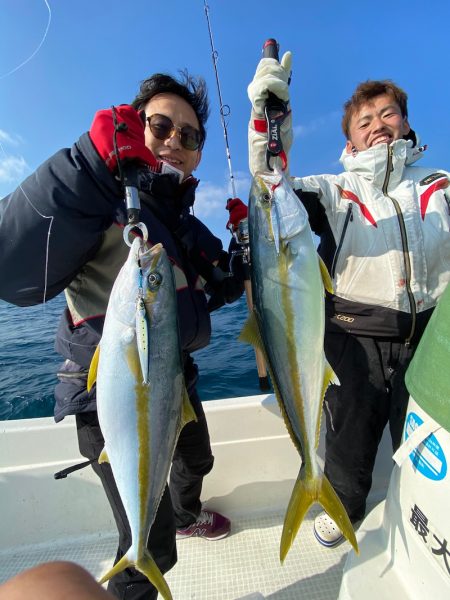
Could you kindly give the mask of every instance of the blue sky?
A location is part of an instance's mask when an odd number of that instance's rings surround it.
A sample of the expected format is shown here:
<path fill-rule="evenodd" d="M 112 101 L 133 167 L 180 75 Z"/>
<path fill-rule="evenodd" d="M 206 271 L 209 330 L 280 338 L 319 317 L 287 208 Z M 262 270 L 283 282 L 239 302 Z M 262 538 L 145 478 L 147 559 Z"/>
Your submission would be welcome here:
<path fill-rule="evenodd" d="M 59 148 L 70 145 L 89 127 L 96 110 L 132 100 L 141 80 L 157 71 L 175 74 L 180 68 L 204 76 L 210 89 L 211 113 L 202 163 L 196 173 L 201 182 L 195 211 L 221 239 L 227 242 L 225 201 L 231 192 L 219 106 L 203 0 L 125 1 L 111 0 L 0 0 L 0 198 L 13 189 L 22 179 Z M 422 163 L 450 170 L 449 142 L 450 138 L 450 99 L 448 33 L 450 3 L 432 0 L 362 1 L 298 1 L 209 0 L 209 13 L 218 59 L 218 67 L 223 101 L 232 109 L 227 121 L 233 171 L 239 195 L 247 201 L 250 182 L 247 158 L 247 125 L 249 114 L 247 88 L 261 55 L 262 44 L 269 36 L 278 39 L 281 51 L 293 51 L 291 97 L 296 135 L 291 156 L 291 175 L 340 172 L 338 160 L 345 141 L 340 129 L 341 108 L 359 82 L 371 78 L 391 78 L 409 94 L 410 123 L 429 147 Z"/>

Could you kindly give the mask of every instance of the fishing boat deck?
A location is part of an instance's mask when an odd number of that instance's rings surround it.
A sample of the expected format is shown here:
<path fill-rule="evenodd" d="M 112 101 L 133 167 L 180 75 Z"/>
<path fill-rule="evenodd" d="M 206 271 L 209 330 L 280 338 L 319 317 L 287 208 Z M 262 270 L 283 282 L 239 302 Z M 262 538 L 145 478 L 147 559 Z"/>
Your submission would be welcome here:
<path fill-rule="evenodd" d="M 175 600 L 235 600 L 243 598 L 282 600 L 305 598 L 309 600 L 337 600 L 346 554 L 351 550 L 347 541 L 333 550 L 320 546 L 314 538 L 312 521 L 320 508 L 316 505 L 310 509 L 282 566 L 279 561 L 279 547 L 284 516 L 300 465 L 299 455 L 290 439 L 273 394 L 211 401 L 204 404 L 215 458 L 214 470 L 204 479 L 202 498 L 206 507 L 228 516 L 232 523 L 232 534 L 223 540 L 210 542 L 198 538 L 179 540 L 178 545 L 178 564 L 165 576 Z M 110 568 L 116 551 L 117 535 L 111 511 L 99 481 L 90 467 L 77 471 L 65 479 L 54 479 L 54 473 L 84 460 L 78 451 L 74 418 L 68 417 L 57 426 L 51 418 L 0 422 L 0 583 L 34 565 L 54 560 L 68 560 L 81 564 L 97 578 Z M 390 444 L 382 442 L 375 467 L 370 502 L 374 505 L 384 498 L 392 465 Z M 323 430 L 318 450 L 319 462 L 323 460 Z"/>
<path fill-rule="evenodd" d="M 312 521 L 318 510 L 311 510 L 302 525 L 301 530 L 282 567 L 279 562 L 278 555 L 283 517 L 283 513 L 236 517 L 232 523 L 232 533 L 228 538 L 215 542 L 209 542 L 199 539 L 186 539 L 178 542 L 178 564 L 165 576 L 175 600 L 233 600 L 245 597 L 278 600 L 297 600 L 302 597 L 311 600 L 335 600 L 338 595 L 345 558 L 350 547 L 347 542 L 334 549 L 322 548 L 314 538 L 312 531 Z M 0 552 L 0 581 L 4 581 L 16 574 L 39 563 L 55 560 L 68 560 L 82 565 L 96 577 L 100 576 L 111 566 L 116 550 L 116 536 L 113 532 L 109 535 L 93 536 L 45 545 L 40 544 L 8 553 Z"/>

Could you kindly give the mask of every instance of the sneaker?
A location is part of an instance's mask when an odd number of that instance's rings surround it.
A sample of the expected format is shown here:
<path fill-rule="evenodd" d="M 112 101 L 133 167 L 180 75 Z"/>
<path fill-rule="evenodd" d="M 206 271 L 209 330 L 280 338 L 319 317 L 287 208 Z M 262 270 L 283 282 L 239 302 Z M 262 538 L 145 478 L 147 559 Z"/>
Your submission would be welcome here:
<path fill-rule="evenodd" d="M 185 528 L 176 530 L 176 539 L 182 539 L 192 537 L 199 537 L 211 541 L 223 539 L 230 533 L 230 520 L 216 512 L 208 510 L 202 510 L 196 522 Z"/>
<path fill-rule="evenodd" d="M 315 518 L 314 525 L 314 534 L 317 540 L 323 545 L 329 547 L 333 547 L 343 540 L 344 536 L 336 523 L 326 512 L 322 512 Z"/>

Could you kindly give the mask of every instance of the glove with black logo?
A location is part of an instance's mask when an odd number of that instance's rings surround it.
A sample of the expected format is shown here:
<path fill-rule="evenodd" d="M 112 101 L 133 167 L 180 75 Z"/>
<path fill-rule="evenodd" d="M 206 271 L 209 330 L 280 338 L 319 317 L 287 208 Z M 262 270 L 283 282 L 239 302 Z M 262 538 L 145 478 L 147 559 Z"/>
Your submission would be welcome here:
<path fill-rule="evenodd" d="M 144 133 L 145 125 L 140 115 L 132 106 L 124 104 L 108 109 L 98 111 L 95 115 L 89 133 L 92 143 L 110 171 L 114 174 L 117 169 L 118 157 L 121 162 L 132 160 L 147 165 L 153 171 L 159 171 L 159 163 L 146 145 Z M 114 145 L 114 135 L 116 131 L 116 149 Z M 114 110 L 117 123 L 115 125 L 113 112 Z"/>

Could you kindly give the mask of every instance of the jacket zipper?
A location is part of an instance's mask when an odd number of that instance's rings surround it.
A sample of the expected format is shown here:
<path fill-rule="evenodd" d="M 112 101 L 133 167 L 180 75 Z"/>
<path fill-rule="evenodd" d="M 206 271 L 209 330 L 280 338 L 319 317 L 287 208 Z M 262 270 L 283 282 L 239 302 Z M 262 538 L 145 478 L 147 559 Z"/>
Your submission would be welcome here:
<path fill-rule="evenodd" d="M 336 267 L 338 258 L 342 248 L 343 243 L 346 233 L 349 221 L 353 219 L 352 212 L 353 208 L 353 204 L 354 203 L 350 202 L 347 211 L 346 217 L 344 223 L 343 229 L 340 238 L 339 243 L 334 256 L 332 264 L 331 271 L 330 275 L 332 280 L 334 280 L 335 272 Z"/>
<path fill-rule="evenodd" d="M 412 322 L 410 333 L 405 341 L 405 345 L 409 346 L 415 331 L 416 325 L 416 306 L 414 296 L 411 289 L 411 265 L 406 230 L 402 213 L 398 201 L 389 195 L 387 190 L 391 173 L 393 169 L 392 161 L 393 147 L 388 147 L 388 157 L 386 174 L 382 189 L 384 196 L 390 199 L 396 211 L 401 235 L 406 278 L 406 282 L 405 283 L 410 306 Z"/>

